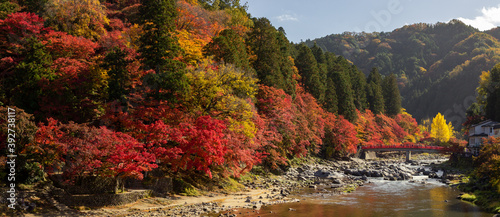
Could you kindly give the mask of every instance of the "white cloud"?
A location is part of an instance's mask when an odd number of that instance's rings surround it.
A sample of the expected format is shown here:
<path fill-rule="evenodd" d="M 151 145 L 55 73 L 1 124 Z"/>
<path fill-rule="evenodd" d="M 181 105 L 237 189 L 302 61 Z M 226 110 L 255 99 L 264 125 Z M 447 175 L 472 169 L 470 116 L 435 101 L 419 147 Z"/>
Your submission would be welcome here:
<path fill-rule="evenodd" d="M 457 18 L 460 20 L 465 23 L 465 24 L 470 25 L 480 30 L 481 31 L 488 30 L 496 27 L 500 25 L 500 5 L 499 3 L 498 7 L 493 7 L 487 8 L 483 7 L 482 11 L 482 15 L 478 16 L 473 19 L 461 18 L 463 17 Z"/>
<path fill-rule="evenodd" d="M 298 19 L 296 15 L 286 14 L 285 14 L 275 17 L 279 20 L 278 21 L 282 22 L 287 21 L 298 21 Z"/>

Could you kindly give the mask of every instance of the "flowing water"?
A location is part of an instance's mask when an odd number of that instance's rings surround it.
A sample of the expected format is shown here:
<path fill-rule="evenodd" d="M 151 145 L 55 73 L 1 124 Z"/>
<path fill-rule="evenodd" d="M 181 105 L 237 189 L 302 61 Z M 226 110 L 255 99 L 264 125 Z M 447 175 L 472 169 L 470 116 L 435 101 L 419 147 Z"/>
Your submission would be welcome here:
<path fill-rule="evenodd" d="M 284 216 L 303 217 L 324 217 L 328 216 L 337 217 L 442 217 L 490 217 L 494 215 L 481 211 L 478 207 L 466 202 L 456 199 L 460 192 L 435 180 L 428 180 L 425 185 L 418 180 L 425 177 L 414 177 L 418 182 L 400 181 L 388 181 L 377 179 L 371 179 L 372 182 L 360 187 L 355 191 L 346 195 L 311 194 L 305 193 L 299 197 L 302 202 L 276 205 L 261 208 L 258 212 L 252 212 L 244 211 L 236 216 L 250 216 L 255 217 L 259 216 L 263 217 L 267 216 L 280 217 Z M 291 207 L 295 211 L 290 211 Z"/>

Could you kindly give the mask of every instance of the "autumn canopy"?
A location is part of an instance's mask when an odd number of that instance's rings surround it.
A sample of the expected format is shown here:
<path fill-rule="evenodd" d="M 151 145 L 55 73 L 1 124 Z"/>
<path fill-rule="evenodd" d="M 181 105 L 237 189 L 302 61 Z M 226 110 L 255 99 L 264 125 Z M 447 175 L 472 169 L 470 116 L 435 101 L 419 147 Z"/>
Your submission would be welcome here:
<path fill-rule="evenodd" d="M 399 94 L 395 78 L 388 76 L 384 78 L 375 72 L 368 78 L 346 59 L 318 48 L 291 44 L 282 28 L 277 29 L 265 18 L 250 18 L 245 7 L 237 1 L 217 1 L 211 4 L 206 1 L 169 0 L 149 1 L 45 0 L 41 1 L 19 1 L 11 11 L 3 11 L 0 24 L 0 104 L 3 112 L 7 106 L 17 108 L 20 115 L 19 130 L 27 132 L 18 149 L 24 159 L 24 170 L 38 164 L 45 173 L 62 172 L 68 180 L 85 176 L 100 176 L 142 179 L 145 171 L 160 170 L 168 174 L 191 174 L 212 177 L 239 176 L 259 164 L 271 170 L 286 166 L 291 159 L 313 155 L 328 158 L 343 157 L 355 153 L 359 145 L 391 145 L 418 142 L 429 135 L 420 130 L 414 118 L 400 108 Z M 436 130 L 436 138 L 446 138 L 440 134 Z M 6 134 L 2 130 L 0 138 L 4 140 Z"/>

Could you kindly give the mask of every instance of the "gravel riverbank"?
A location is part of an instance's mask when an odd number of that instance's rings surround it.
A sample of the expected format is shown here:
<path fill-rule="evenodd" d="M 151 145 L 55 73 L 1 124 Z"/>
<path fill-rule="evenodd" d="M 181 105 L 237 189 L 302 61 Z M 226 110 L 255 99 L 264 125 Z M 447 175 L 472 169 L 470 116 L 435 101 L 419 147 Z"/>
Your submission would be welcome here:
<path fill-rule="evenodd" d="M 241 183 L 245 186 L 246 191 L 232 194 L 211 193 L 205 196 L 193 197 L 181 196 L 165 197 L 155 197 L 143 199 L 131 204 L 117 207 L 107 207 L 90 210 L 74 211 L 73 216 L 200 216 L 236 216 L 244 212 L 254 212 L 258 213 L 261 207 L 282 203 L 300 203 L 296 196 L 305 192 L 312 194 L 346 194 L 365 184 L 369 181 L 368 177 L 380 177 L 384 179 L 393 181 L 404 180 L 410 180 L 417 175 L 426 175 L 432 178 L 455 178 L 457 174 L 447 173 L 438 173 L 436 169 L 431 169 L 430 165 L 446 159 L 435 159 L 420 161 L 405 162 L 401 160 L 373 160 L 367 161 L 353 158 L 345 161 L 329 161 L 321 160 L 314 163 L 305 163 L 297 166 L 291 167 L 280 176 L 261 177 Z M 419 182 L 426 182 L 419 178 Z M 38 215 L 25 215 L 29 217 Z M 442 182 L 450 182 L 446 180 Z"/>

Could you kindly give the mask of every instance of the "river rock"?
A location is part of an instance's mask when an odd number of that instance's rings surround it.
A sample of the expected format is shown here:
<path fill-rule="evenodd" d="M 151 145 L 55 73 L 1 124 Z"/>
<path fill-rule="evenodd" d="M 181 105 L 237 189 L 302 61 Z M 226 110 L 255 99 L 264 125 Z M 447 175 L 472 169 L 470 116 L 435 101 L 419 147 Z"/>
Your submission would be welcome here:
<path fill-rule="evenodd" d="M 403 179 L 401 180 L 409 180 L 413 178 L 410 174 L 405 172 L 402 172 L 398 175 Z"/>
<path fill-rule="evenodd" d="M 383 177 L 383 174 L 379 171 L 373 171 L 372 173 L 372 177 Z"/>
<path fill-rule="evenodd" d="M 342 180 L 340 179 L 336 179 L 338 178 L 332 180 L 333 185 L 334 184 L 343 184 Z"/>
<path fill-rule="evenodd" d="M 343 186 L 342 184 L 331 184 L 331 188 L 339 188 Z"/>
<path fill-rule="evenodd" d="M 439 177 L 436 173 L 432 172 L 427 176 L 430 178 L 439 178 Z"/>

